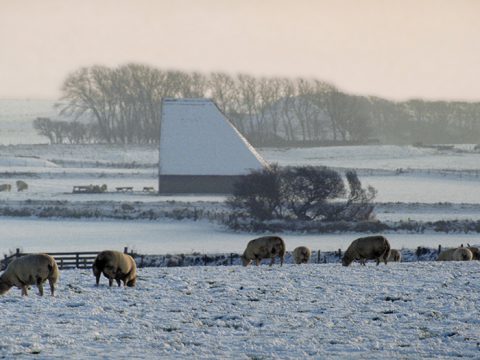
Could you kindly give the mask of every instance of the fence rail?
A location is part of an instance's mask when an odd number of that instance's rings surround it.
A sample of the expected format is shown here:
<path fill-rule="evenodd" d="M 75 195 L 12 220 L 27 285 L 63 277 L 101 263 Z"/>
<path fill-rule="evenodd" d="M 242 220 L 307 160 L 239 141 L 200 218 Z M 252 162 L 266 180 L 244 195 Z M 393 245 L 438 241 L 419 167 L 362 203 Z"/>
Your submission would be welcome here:
<path fill-rule="evenodd" d="M 96 257 L 100 251 L 85 251 L 81 252 L 49 252 L 48 254 L 54 257 L 60 270 L 67 269 L 71 269 L 75 268 L 84 269 L 91 268 Z M 30 254 L 28 253 L 22 253 L 20 249 L 16 249 L 16 252 L 10 256 L 4 255 L 4 259 L 0 260 L 0 269 L 4 270 L 12 260 Z M 137 255 L 132 252 L 129 253 L 127 247 L 124 248 L 124 253 L 128 253 L 134 257 Z"/>

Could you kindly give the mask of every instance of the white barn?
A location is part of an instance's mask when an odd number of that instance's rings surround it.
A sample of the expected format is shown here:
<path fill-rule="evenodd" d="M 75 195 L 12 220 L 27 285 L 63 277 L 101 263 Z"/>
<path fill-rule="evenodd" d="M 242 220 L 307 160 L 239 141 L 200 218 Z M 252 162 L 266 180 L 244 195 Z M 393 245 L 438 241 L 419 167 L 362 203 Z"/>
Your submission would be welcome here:
<path fill-rule="evenodd" d="M 260 170 L 268 166 L 267 162 L 262 158 L 219 109 L 213 101 L 208 99 L 164 99 L 162 105 L 162 116 L 160 129 L 159 175 L 159 194 L 189 193 L 231 193 L 233 189 L 233 184 L 240 178 L 253 170 Z"/>

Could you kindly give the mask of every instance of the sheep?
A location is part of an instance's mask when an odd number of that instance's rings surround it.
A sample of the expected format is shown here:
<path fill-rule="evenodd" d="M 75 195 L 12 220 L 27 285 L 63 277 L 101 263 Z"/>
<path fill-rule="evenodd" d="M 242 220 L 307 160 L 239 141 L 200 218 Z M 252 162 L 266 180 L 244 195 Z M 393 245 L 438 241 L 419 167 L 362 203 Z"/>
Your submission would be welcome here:
<path fill-rule="evenodd" d="M 467 244 L 467 249 L 468 249 L 472 252 L 472 256 L 473 256 L 472 260 L 480 260 L 480 249 L 477 247 L 472 246 L 469 244 Z"/>
<path fill-rule="evenodd" d="M 9 193 L 11 190 L 11 184 L 0 184 L 0 192 L 8 191 Z"/>
<path fill-rule="evenodd" d="M 471 251 L 467 248 L 461 247 L 455 250 L 452 255 L 452 260 L 455 261 L 471 261 L 473 257 L 473 255 Z"/>
<path fill-rule="evenodd" d="M 16 183 L 17 190 L 18 192 L 23 191 L 28 189 L 28 184 L 25 182 L 21 180 L 17 180 Z"/>
<path fill-rule="evenodd" d="M 442 251 L 438 256 L 437 261 L 468 261 L 472 260 L 473 256 L 472 252 L 467 248 L 461 247 L 457 247 L 459 248 L 453 248 Z"/>
<path fill-rule="evenodd" d="M 254 259 L 257 267 L 262 259 L 271 258 L 270 267 L 274 264 L 276 255 L 280 257 L 280 266 L 282 266 L 284 261 L 286 247 L 283 239 L 277 236 L 266 236 L 251 240 L 247 245 L 246 249 L 241 257 L 243 266 L 248 266 Z"/>
<path fill-rule="evenodd" d="M 390 245 L 387 239 L 383 236 L 367 236 L 369 237 L 358 238 L 351 243 L 344 255 L 342 259 L 342 266 L 348 266 L 355 260 L 360 260 L 361 265 L 365 265 L 366 260 L 371 259 L 375 259 L 378 267 L 381 258 L 383 258 L 384 263 L 387 264 L 388 258 L 390 251 Z"/>
<path fill-rule="evenodd" d="M 391 249 L 388 257 L 388 261 L 395 262 L 401 262 L 401 257 L 402 259 L 401 253 L 400 251 L 395 249 Z"/>
<path fill-rule="evenodd" d="M 54 296 L 55 289 L 55 285 L 59 277 L 59 271 L 55 259 L 47 254 L 31 254 L 20 257 L 14 260 L 10 263 L 5 271 L 0 277 L 0 295 L 6 293 L 11 287 L 15 286 L 21 289 L 22 293 L 22 296 L 28 296 L 28 285 L 37 285 L 41 297 L 44 293 L 43 285 L 48 279 L 50 287 L 51 295 Z"/>
<path fill-rule="evenodd" d="M 297 264 L 308 263 L 309 260 L 311 255 L 311 251 L 308 247 L 304 246 L 300 246 L 296 248 L 295 248 L 292 254 L 294 259 L 294 262 Z"/>
<path fill-rule="evenodd" d="M 116 280 L 118 286 L 121 286 L 121 281 L 123 281 L 123 285 L 131 287 L 135 286 L 137 277 L 136 272 L 136 264 L 134 259 L 130 255 L 117 251 L 105 250 L 98 254 L 93 264 L 92 269 L 96 279 L 96 284 L 98 287 L 101 274 L 103 273 L 109 280 L 109 286 L 112 286 L 114 280 Z"/>

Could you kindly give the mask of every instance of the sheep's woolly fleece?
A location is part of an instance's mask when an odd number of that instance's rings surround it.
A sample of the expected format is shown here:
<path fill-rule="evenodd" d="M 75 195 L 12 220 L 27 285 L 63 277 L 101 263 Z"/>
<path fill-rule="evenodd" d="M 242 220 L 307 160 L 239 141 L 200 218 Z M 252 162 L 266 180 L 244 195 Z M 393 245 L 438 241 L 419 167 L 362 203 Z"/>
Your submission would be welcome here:
<path fill-rule="evenodd" d="M 106 357 L 111 358 L 226 358 L 249 359 L 281 358 L 286 359 L 309 358 L 420 358 L 480 357 L 479 307 L 480 301 L 480 262 L 418 262 L 360 266 L 356 264 L 347 268 L 338 264 L 241 267 L 148 268 L 139 270 L 139 279 L 137 288 L 108 288 L 106 279 L 102 278 L 100 287 L 95 287 L 92 271 L 82 270 L 62 271 L 57 297 L 38 297 L 33 290 L 28 298 L 21 298 L 19 290 L 13 289 L 0 299 L 2 314 L 2 335 L 0 339 L 0 357 L 35 354 L 43 358 L 75 357 L 80 358 Z"/>

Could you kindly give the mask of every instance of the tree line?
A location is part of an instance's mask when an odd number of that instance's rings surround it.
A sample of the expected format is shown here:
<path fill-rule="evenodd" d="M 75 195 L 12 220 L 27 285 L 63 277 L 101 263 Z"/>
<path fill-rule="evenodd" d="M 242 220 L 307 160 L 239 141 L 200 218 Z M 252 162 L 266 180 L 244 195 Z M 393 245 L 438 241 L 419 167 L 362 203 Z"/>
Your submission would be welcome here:
<path fill-rule="evenodd" d="M 84 67 L 68 75 L 62 86 L 62 95 L 58 104 L 59 114 L 70 120 L 36 119 L 34 123 L 38 132 L 48 137 L 52 143 L 87 143 L 91 142 L 128 144 L 133 143 L 157 143 L 159 139 L 161 107 L 162 98 L 182 98 L 203 97 L 212 98 L 224 113 L 247 139 L 258 146 L 307 145 L 317 145 L 351 143 L 360 144 L 375 142 L 398 144 L 427 143 L 454 143 L 477 142 L 480 134 L 480 103 L 413 100 L 396 102 L 376 97 L 347 94 L 330 84 L 319 80 L 257 77 L 243 74 L 233 75 L 222 73 L 203 74 L 195 72 L 167 71 L 140 64 L 128 64 L 114 68 L 99 66 Z"/>

